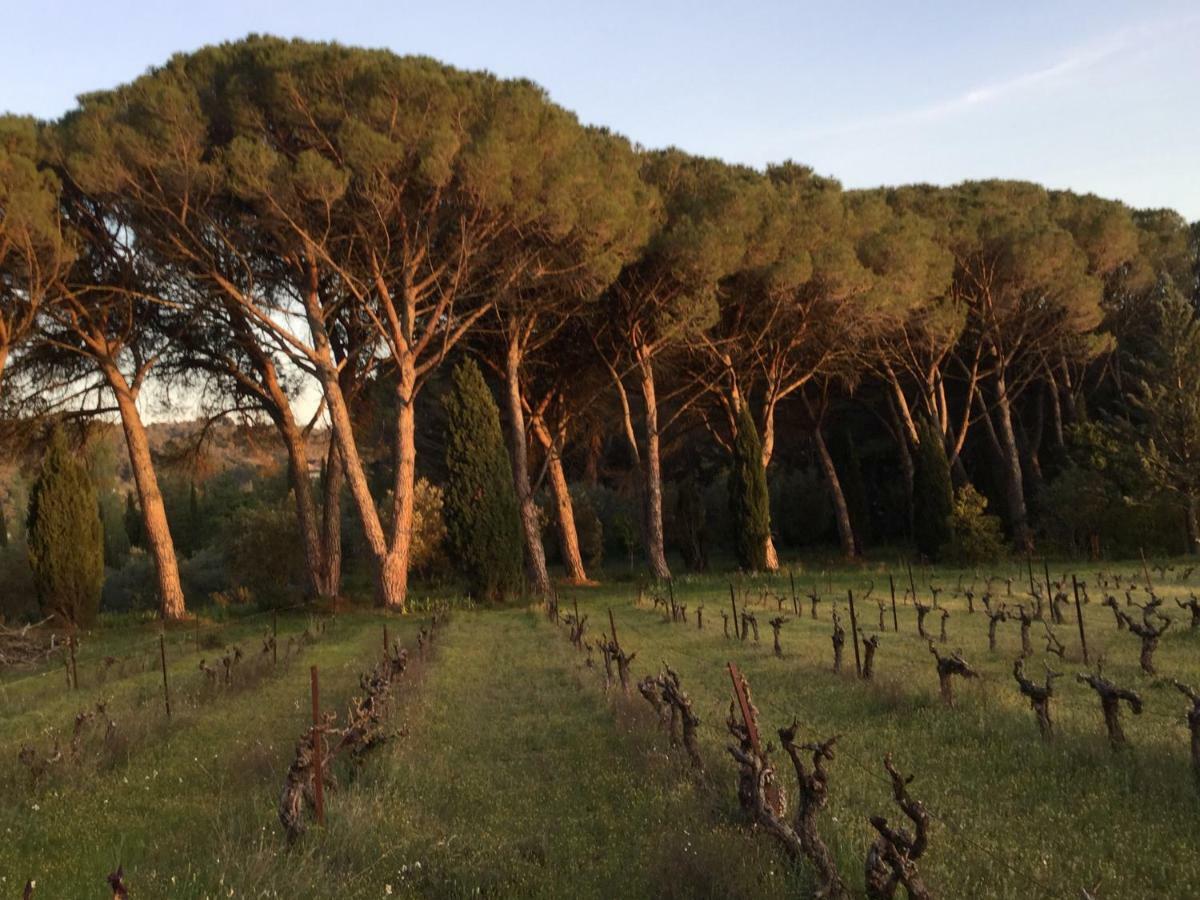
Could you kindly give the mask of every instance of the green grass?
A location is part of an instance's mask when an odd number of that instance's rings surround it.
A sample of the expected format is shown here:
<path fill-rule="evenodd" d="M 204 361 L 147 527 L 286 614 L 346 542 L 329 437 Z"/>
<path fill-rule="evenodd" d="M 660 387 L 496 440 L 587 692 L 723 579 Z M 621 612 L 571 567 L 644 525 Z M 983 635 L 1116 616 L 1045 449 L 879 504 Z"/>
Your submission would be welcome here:
<path fill-rule="evenodd" d="M 1073 897 L 1100 881 L 1102 897 L 1188 897 L 1200 881 L 1200 799 L 1189 771 L 1182 699 L 1166 678 L 1200 682 L 1200 639 L 1171 600 L 1165 610 L 1177 621 L 1158 651 L 1159 679 L 1138 671 L 1138 639 L 1114 628 L 1090 567 L 1085 572 L 1094 602 L 1084 610 L 1092 655 L 1103 654 L 1108 677 L 1143 692 L 1146 714 L 1124 718 L 1132 749 L 1115 755 L 1108 747 L 1095 697 L 1073 678 L 1082 669 L 1074 620 L 1057 629 L 1068 650 L 1055 708 L 1057 739 L 1045 745 L 1009 671 L 1020 646 L 1015 622 L 1000 625 L 998 652 L 987 649 L 987 619 L 951 595 L 959 573 L 938 573 L 943 605 L 952 611 L 946 650 L 958 649 L 985 677 L 956 684 L 958 705 L 942 707 L 929 651 L 916 635 L 914 609 L 898 599 L 899 633 L 883 633 L 873 684 L 855 680 L 853 648 L 847 642 L 844 674 L 831 673 L 830 606 L 851 587 L 860 598 L 873 579 L 874 595 L 858 609 L 864 632 L 877 631 L 876 598 L 887 596 L 886 570 L 796 571 L 801 596 L 817 582 L 824 599 L 817 621 L 792 614 L 787 576 L 737 582 L 759 619 L 762 643 L 723 638 L 720 611 L 729 607 L 728 582 L 720 576 L 678 578 L 674 590 L 689 609 L 689 625 L 667 624 L 630 583 L 562 592 L 564 610 L 578 598 L 595 640 L 612 610 L 637 678 L 669 661 L 696 705 L 706 772 L 698 777 L 666 742 L 642 698 L 605 690 L 598 654 L 593 668 L 537 610 L 459 611 L 398 685 L 391 726 L 401 732 L 356 771 L 339 764 L 325 829 L 313 828 L 289 849 L 276 819 L 277 796 L 297 738 L 309 720 L 308 665 L 320 665 L 325 708 L 341 710 L 379 651 L 382 622 L 411 649 L 422 620 L 356 612 L 336 615 L 316 642 L 279 666 L 249 666 L 234 689 L 208 690 L 196 663 L 220 652 L 196 648 L 189 632 L 170 634 L 168 654 L 174 716 L 164 719 L 157 657 L 143 661 L 152 626 L 127 621 L 84 637 L 79 692 L 67 692 L 61 668 L 0 679 L 0 894 L 14 893 L 32 876 L 42 897 L 103 896 L 105 874 L 122 862 L 133 896 L 154 897 L 612 897 L 780 897 L 808 895 L 807 871 L 787 863 L 768 835 L 749 827 L 738 809 L 724 723 L 731 694 L 726 662 L 735 661 L 749 678 L 767 737 L 796 716 L 805 741 L 841 733 L 822 830 L 849 885 L 859 891 L 872 813 L 897 818 L 880 760 L 890 750 L 936 818 L 922 870 L 938 897 Z M 117 751 L 61 766 L 35 787 L 15 758 L 20 745 L 68 735 L 73 715 L 104 698 L 122 736 Z M 231 621 L 219 639 L 256 655 L 264 622 Z M 769 618 L 776 614 L 775 593 L 786 599 L 782 660 L 772 656 Z M 280 616 L 281 658 L 286 637 L 313 626 L 307 616 Z M 130 660 L 101 683 L 95 661 L 105 654 Z M 1028 672 L 1040 677 L 1045 643 L 1038 629 Z M 1170 576 L 1158 589 L 1169 599 L 1192 589 Z M 791 770 L 776 750 L 783 783 L 791 790 Z M 703 603 L 705 629 L 696 629 L 694 610 Z M 1028 589 L 1022 568 L 1013 593 Z"/>

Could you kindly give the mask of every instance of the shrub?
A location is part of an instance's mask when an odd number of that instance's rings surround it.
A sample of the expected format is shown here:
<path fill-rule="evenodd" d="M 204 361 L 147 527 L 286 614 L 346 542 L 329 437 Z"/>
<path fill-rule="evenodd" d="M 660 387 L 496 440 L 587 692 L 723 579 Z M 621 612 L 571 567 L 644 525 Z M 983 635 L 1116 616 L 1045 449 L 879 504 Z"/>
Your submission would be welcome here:
<path fill-rule="evenodd" d="M 107 612 L 131 612 L 158 609 L 157 582 L 153 561 L 142 548 L 133 548 L 120 567 L 108 570 L 102 593 L 102 608 Z"/>
<path fill-rule="evenodd" d="M 446 573 L 450 567 L 446 551 L 447 530 L 444 515 L 444 490 L 423 478 L 418 478 L 415 484 L 412 539 L 410 551 L 410 569 L 427 578 Z"/>
<path fill-rule="evenodd" d="M 770 536 L 770 504 L 765 472 L 762 462 L 762 448 L 753 419 L 747 405 L 743 404 L 739 414 L 737 434 L 734 441 L 731 469 L 728 477 L 729 507 L 732 522 L 735 554 L 740 566 L 748 571 L 760 571 L 766 568 L 766 544 Z"/>
<path fill-rule="evenodd" d="M 291 603 L 303 595 L 306 583 L 300 531 L 293 505 L 285 498 L 273 504 L 242 507 L 233 514 L 229 531 L 227 555 L 232 585 L 249 588 L 265 608 Z"/>
<path fill-rule="evenodd" d="M 60 428 L 55 428 L 39 476 L 31 495 L 28 524 L 29 558 L 42 614 L 55 616 L 66 622 L 82 625 L 93 623 L 98 612 L 104 577 L 104 539 L 96 492 L 86 469 L 77 459 Z"/>
<path fill-rule="evenodd" d="M 913 508 L 913 535 L 918 553 L 930 559 L 938 559 L 943 548 L 949 545 L 953 539 L 954 497 L 949 466 L 942 435 L 928 420 L 923 419 L 919 424 L 920 444 L 917 450 L 915 462 Z"/>
<path fill-rule="evenodd" d="M 8 546 L 0 548 L 0 621 L 14 621 L 30 619 L 38 613 L 37 595 L 32 570 L 29 564 L 28 551 L 23 541 L 18 539 L 11 542 Z"/>
<path fill-rule="evenodd" d="M 940 555 L 963 564 L 971 564 L 994 561 L 1005 555 L 1006 547 L 1000 518 L 986 513 L 988 500 L 969 483 L 956 490 L 952 510 L 951 540 L 942 549 Z"/>
<path fill-rule="evenodd" d="M 511 466 L 501 430 L 498 409 L 478 367 L 470 359 L 457 364 L 451 375 L 451 388 L 443 400 L 447 425 L 445 456 L 447 475 L 444 497 L 444 506 L 447 534 L 455 561 L 467 577 L 470 592 L 478 598 L 496 603 L 520 590 L 522 582 L 523 542 Z"/>

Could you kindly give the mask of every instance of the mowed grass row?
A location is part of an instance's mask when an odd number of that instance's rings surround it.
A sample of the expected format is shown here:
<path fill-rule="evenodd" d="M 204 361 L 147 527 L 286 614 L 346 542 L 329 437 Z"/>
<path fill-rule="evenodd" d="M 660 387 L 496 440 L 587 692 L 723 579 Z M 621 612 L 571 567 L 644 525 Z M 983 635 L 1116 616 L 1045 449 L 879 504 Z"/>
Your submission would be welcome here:
<path fill-rule="evenodd" d="M 332 618 L 323 634 L 288 665 L 283 664 L 253 687 L 185 711 L 135 744 L 124 759 L 107 770 L 74 772 L 67 761 L 38 787 L 12 790 L 0 814 L 0 891 L 17 891 L 27 878 L 36 879 L 41 897 L 80 897 L 100 894 L 106 874 L 123 863 L 129 885 L 143 897 L 210 897 L 244 893 L 234 879 L 252 880 L 244 867 L 246 859 L 274 860 L 285 869 L 288 855 L 276 815 L 279 792 L 298 737 L 310 721 L 309 665 L 320 666 L 324 708 L 344 712 L 346 700 L 357 690 L 358 674 L 372 667 L 381 652 L 380 621 L 375 615 L 351 615 Z M 418 620 L 389 620 L 392 633 L 406 645 L 414 645 Z M 161 695 L 142 705 L 136 715 L 162 718 Z"/>
<path fill-rule="evenodd" d="M 578 671 L 574 652 L 531 610 L 458 613 L 435 644 L 435 658 L 405 711 L 406 733 L 361 772 L 351 793 L 333 800 L 327 830 L 307 835 L 284 869 L 272 864 L 269 896 L 407 897 L 780 897 L 794 895 L 798 876 L 780 866 L 773 848 L 763 847 L 693 789 L 690 776 L 649 753 L 642 722 L 634 735 L 623 735 L 592 671 Z M 265 892 L 266 876 L 246 883 Z"/>
<path fill-rule="evenodd" d="M 872 578 L 887 596 L 887 578 L 876 573 L 842 573 L 821 577 L 819 621 L 793 614 L 786 577 L 772 583 L 788 599 L 782 636 L 784 659 L 774 659 L 768 619 L 778 614 L 775 600 L 761 606 L 759 581 L 748 587 L 762 642 L 723 639 L 720 610 L 729 608 L 728 584 L 717 578 L 683 578 L 675 583 L 676 598 L 688 606 L 689 624 L 669 624 L 647 604 L 635 606 L 636 589 L 564 593 L 564 610 L 578 597 L 594 638 L 607 629 L 607 607 L 613 607 L 623 647 L 638 654 L 633 670 L 640 677 L 666 659 L 680 674 L 701 718 L 706 761 L 732 799 L 736 780 L 724 722 L 732 695 L 726 661 L 734 660 L 748 677 L 768 736 L 797 716 L 804 741 L 840 734 L 829 808 L 822 821 L 847 883 L 861 887 L 863 858 L 874 835 L 866 817 L 876 813 L 899 819 L 880 760 L 890 750 L 902 770 L 917 775 L 911 791 L 935 812 L 932 845 L 921 868 L 941 896 L 1078 896 L 1079 888 L 1102 883 L 1104 896 L 1194 897 L 1200 874 L 1193 838 L 1200 830 L 1200 801 L 1189 770 L 1183 699 L 1166 680 L 1171 676 L 1200 683 L 1200 635 L 1187 630 L 1185 614 L 1171 607 L 1176 623 L 1157 652 L 1158 679 L 1138 671 L 1139 640 L 1114 628 L 1111 611 L 1099 605 L 1095 586 L 1085 616 L 1092 656 L 1104 654 L 1106 675 L 1143 693 L 1148 709 L 1140 718 L 1123 713 L 1133 752 L 1113 753 L 1108 746 L 1095 694 L 1073 679 L 1082 666 L 1074 617 L 1056 630 L 1069 649 L 1066 662 L 1044 653 L 1040 627 L 1033 632 L 1035 655 L 1025 665 L 1030 676 L 1040 680 L 1044 661 L 1063 673 L 1054 710 L 1059 733 L 1052 745 L 1041 743 L 1029 704 L 1018 692 L 1010 668 L 1021 647 L 1015 621 L 1000 625 L 997 653 L 988 652 L 986 615 L 969 615 L 962 599 L 940 598 L 952 612 L 944 654 L 958 648 L 983 677 L 977 681 L 956 681 L 957 708 L 945 709 L 938 696 L 933 658 L 916 633 L 916 610 L 898 599 L 899 635 L 891 631 L 890 597 L 873 684 L 856 681 L 844 590 L 862 592 Z M 843 676 L 832 674 L 831 607 L 836 597 L 847 634 Z M 859 608 L 859 625 L 869 634 L 880 630 L 874 600 Z M 790 761 L 777 749 L 774 760 L 790 784 Z M 694 610 L 703 602 L 705 630 L 696 629 Z M 933 612 L 926 627 L 936 637 L 940 618 Z M 1162 585 L 1158 591 L 1168 596 L 1188 588 Z M 948 572 L 937 583 L 955 585 Z M 924 603 L 932 599 L 917 583 Z"/>

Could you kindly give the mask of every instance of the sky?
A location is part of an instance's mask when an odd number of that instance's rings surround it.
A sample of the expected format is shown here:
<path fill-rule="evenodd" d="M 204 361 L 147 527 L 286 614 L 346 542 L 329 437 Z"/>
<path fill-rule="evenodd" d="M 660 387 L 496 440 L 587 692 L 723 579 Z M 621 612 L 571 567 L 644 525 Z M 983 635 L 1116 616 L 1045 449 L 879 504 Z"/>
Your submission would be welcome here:
<path fill-rule="evenodd" d="M 435 57 L 455 66 L 531 78 L 587 123 L 606 125 L 647 147 L 678 146 L 688 151 L 757 166 L 794 158 L 852 188 L 912 182 L 951 183 L 970 178 L 1015 178 L 1117 198 L 1137 207 L 1173 207 L 1193 221 L 1200 217 L 1200 2 L 1169 0 L 1052 0 L 993 3 L 887 0 L 761 2 L 574 0 L 422 0 L 324 0 L 192 0 L 188 3 L 75 0 L 5 0 L 3 52 L 0 56 L 0 109 L 52 118 L 71 107 L 75 95 L 128 81 L 172 54 L 255 32 L 337 41 Z"/>

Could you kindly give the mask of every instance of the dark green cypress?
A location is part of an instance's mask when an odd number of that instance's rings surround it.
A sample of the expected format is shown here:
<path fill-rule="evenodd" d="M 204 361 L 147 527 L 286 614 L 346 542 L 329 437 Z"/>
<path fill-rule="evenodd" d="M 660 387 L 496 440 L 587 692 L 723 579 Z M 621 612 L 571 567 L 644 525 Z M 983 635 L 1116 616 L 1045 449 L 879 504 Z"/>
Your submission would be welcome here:
<path fill-rule="evenodd" d="M 447 427 L 445 458 L 447 473 L 444 501 L 444 512 L 448 537 L 456 565 L 465 573 L 473 596 L 496 603 L 518 592 L 522 583 L 523 545 L 518 507 L 511 468 L 500 425 L 498 408 L 475 362 L 464 359 L 451 373 L 451 388 L 444 400 Z"/>
<path fill-rule="evenodd" d="M 770 532 L 769 492 L 762 457 L 762 446 L 752 416 L 744 403 L 738 417 L 738 425 L 733 447 L 732 464 L 728 481 L 728 490 L 736 556 L 740 566 L 748 571 L 759 571 L 766 568 L 766 547 Z"/>
<path fill-rule="evenodd" d="M 61 429 L 55 428 L 39 475 L 31 493 L 28 520 L 28 540 L 29 558 L 42 614 L 55 616 L 66 623 L 85 625 L 92 623 L 97 616 L 104 577 L 104 542 L 96 490 L 85 467 L 75 458 Z"/>
<path fill-rule="evenodd" d="M 953 490 L 949 464 L 942 435 L 928 420 L 922 419 L 918 425 L 920 441 L 915 460 L 913 508 L 914 520 L 914 538 L 918 552 L 929 559 L 937 559 L 953 537 Z"/>

